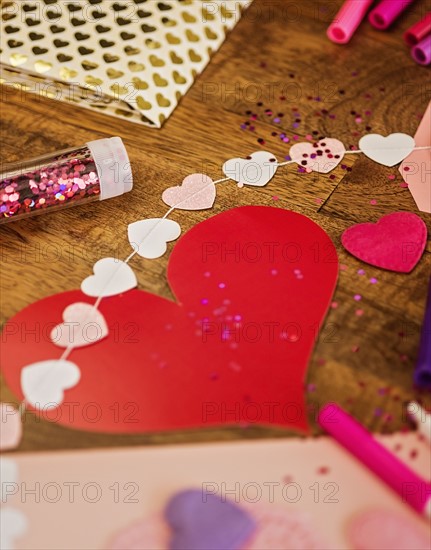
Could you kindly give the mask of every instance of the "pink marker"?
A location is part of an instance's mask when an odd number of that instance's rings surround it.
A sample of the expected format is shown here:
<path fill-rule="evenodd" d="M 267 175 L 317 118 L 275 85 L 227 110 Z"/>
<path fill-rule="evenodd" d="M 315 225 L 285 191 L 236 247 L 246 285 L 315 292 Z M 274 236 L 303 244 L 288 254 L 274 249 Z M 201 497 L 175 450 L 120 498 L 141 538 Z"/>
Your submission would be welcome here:
<path fill-rule="evenodd" d="M 386 30 L 398 17 L 414 0 L 382 0 L 370 13 L 368 18 L 370 23 L 378 30 Z"/>
<path fill-rule="evenodd" d="M 421 478 L 378 442 L 362 425 L 335 403 L 331 403 L 324 406 L 319 412 L 318 419 L 319 424 L 343 446 L 391 488 L 398 493 L 400 497 L 419 513 L 431 519 L 431 484 Z"/>
<path fill-rule="evenodd" d="M 405 32 L 403 36 L 405 43 L 409 46 L 413 46 L 417 44 L 424 38 L 431 33 L 431 12 L 428 12 L 423 19 L 418 22 L 412 26 Z"/>
<path fill-rule="evenodd" d="M 414 60 L 419 64 L 425 66 L 431 64 L 431 33 L 421 41 L 415 46 L 411 50 L 411 54 Z"/>
<path fill-rule="evenodd" d="M 346 0 L 332 22 L 327 31 L 327 35 L 330 40 L 336 43 L 343 44 L 349 42 L 351 38 L 365 16 L 373 0 Z"/>

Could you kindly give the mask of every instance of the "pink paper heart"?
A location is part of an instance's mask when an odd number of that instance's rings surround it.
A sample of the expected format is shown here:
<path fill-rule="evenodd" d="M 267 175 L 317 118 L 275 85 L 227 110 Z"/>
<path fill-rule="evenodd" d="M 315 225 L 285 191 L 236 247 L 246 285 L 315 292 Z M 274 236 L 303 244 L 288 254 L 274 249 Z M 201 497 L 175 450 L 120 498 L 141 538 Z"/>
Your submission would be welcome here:
<path fill-rule="evenodd" d="M 204 174 L 197 173 L 188 176 L 183 180 L 182 185 L 171 187 L 165 190 L 162 195 L 162 199 L 168 206 L 186 210 L 199 210 L 208 209 L 213 206 L 216 196 L 216 192 L 215 185 L 210 177 Z"/>
<path fill-rule="evenodd" d="M 427 229 L 425 224 L 417 215 L 407 212 L 398 212 L 383 216 L 377 223 L 366 223 L 354 225 L 346 230 L 341 236 L 342 243 L 347 251 L 362 261 L 381 268 L 396 272 L 407 273 L 413 270 L 423 254 L 427 239 Z"/>
<path fill-rule="evenodd" d="M 101 340 L 108 335 L 108 329 L 105 319 L 99 310 L 91 305 L 83 302 L 77 302 L 66 307 L 63 313 L 63 317 L 64 323 L 55 326 L 51 332 L 50 337 L 53 343 L 60 347 L 66 348 L 70 345 L 77 347 L 82 347 L 92 344 Z"/>
<path fill-rule="evenodd" d="M 293 145 L 290 149 L 289 154 L 292 160 L 309 171 L 313 171 L 321 173 L 327 173 L 335 169 L 342 160 L 345 152 L 345 148 L 342 142 L 336 139 L 330 138 L 324 138 L 317 142 L 313 143 L 303 142 Z"/>
<path fill-rule="evenodd" d="M 22 426 L 21 417 L 19 411 L 10 404 L 6 403 L 0 403 L 0 410 L 1 428 L 0 447 L 1 451 L 13 449 L 19 445 L 22 437 Z"/>

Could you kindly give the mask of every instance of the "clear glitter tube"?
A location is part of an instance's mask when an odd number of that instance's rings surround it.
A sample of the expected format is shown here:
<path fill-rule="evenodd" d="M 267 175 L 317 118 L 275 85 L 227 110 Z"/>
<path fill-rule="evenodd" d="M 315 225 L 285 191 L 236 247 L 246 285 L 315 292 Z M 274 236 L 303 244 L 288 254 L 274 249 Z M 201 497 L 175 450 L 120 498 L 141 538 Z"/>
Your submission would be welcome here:
<path fill-rule="evenodd" d="M 0 174 L 0 224 L 45 212 L 52 212 L 75 205 L 111 198 L 131 191 L 133 184 L 130 162 L 122 140 L 118 136 L 89 142 L 78 148 L 68 149 L 8 165 Z"/>

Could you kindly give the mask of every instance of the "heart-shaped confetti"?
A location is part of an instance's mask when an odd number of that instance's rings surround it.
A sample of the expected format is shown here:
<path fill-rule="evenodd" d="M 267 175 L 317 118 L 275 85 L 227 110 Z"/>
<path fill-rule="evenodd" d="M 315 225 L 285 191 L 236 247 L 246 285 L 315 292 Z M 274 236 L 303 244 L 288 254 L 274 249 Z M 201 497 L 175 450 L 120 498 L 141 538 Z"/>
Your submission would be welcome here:
<path fill-rule="evenodd" d="M 213 206 L 216 196 L 216 189 L 212 179 L 208 176 L 203 174 L 193 174 L 188 176 L 183 180 L 182 185 L 171 187 L 165 190 L 162 195 L 162 199 L 168 206 L 186 210 L 199 210 L 208 209 Z"/>
<path fill-rule="evenodd" d="M 55 359 L 37 362 L 33 364 L 25 366 L 21 372 L 21 387 L 26 400 L 33 408 L 47 410 L 56 408 L 63 402 L 65 390 L 72 388 L 79 382 L 81 374 L 79 368 L 73 363 L 69 361 L 61 359 Z"/>
<path fill-rule="evenodd" d="M 243 545 L 256 529 L 256 524 L 251 515 L 233 502 L 212 494 L 203 495 L 202 490 L 191 490 L 183 491 L 175 495 L 169 502 L 165 511 L 165 517 L 172 530 L 172 537 L 169 546 L 170 550 L 213 550 L 217 549 L 230 550 L 236 550 L 243 547 Z"/>
<path fill-rule="evenodd" d="M 259 151 L 252 154 L 245 159 L 239 158 L 234 158 L 225 162 L 222 168 L 225 175 L 238 183 L 240 187 L 247 185 L 259 187 L 265 186 L 274 176 L 277 170 L 277 159 L 271 152 Z"/>
<path fill-rule="evenodd" d="M 406 212 L 399 212 L 383 216 L 377 223 L 365 223 L 354 225 L 343 232 L 341 239 L 343 245 L 350 254 L 371 265 L 392 271 L 406 273 L 411 272 L 421 258 L 426 245 L 427 237 L 427 227 L 420 217 L 412 213 Z"/>
<path fill-rule="evenodd" d="M 149 259 L 154 259 L 163 256 L 167 250 L 167 243 L 175 240 L 181 235 L 181 228 L 178 223 L 172 220 L 159 218 L 153 218 L 132 223 L 128 227 L 128 235 L 129 241 L 134 250 L 142 257 Z"/>
<path fill-rule="evenodd" d="M 8 403 L 0 403 L 0 420 L 1 424 L 0 428 L 1 432 L 0 443 L 0 450 L 2 451 L 16 448 L 20 443 L 22 436 L 22 425 L 20 411 Z"/>
<path fill-rule="evenodd" d="M 376 162 L 385 166 L 390 167 L 396 165 L 406 158 L 413 150 L 415 146 L 414 138 L 404 133 L 394 133 L 385 137 L 378 134 L 370 134 L 362 137 L 359 142 L 359 148 L 367 157 Z"/>
<path fill-rule="evenodd" d="M 88 296 L 97 297 L 103 297 L 112 296 L 123 293 L 137 286 L 137 280 L 135 274 L 128 264 L 120 260 L 113 258 L 103 258 L 95 263 L 93 269 L 94 275 L 88 277 L 82 282 L 81 287 L 82 292 Z"/>
<path fill-rule="evenodd" d="M 333 138 L 324 138 L 319 141 L 312 143 L 305 142 L 297 143 L 290 148 L 289 155 L 294 162 L 303 167 L 308 172 L 314 171 L 321 173 L 328 173 L 337 167 L 344 157 L 345 152 L 345 148 L 342 142 Z"/>
<path fill-rule="evenodd" d="M 50 335 L 51 341 L 59 347 L 67 348 L 68 346 L 79 347 L 90 345 L 99 341 L 106 337 L 109 331 L 105 320 L 100 311 L 95 307 L 83 302 L 70 304 L 63 312 L 63 318 L 64 322 L 53 328 Z"/>

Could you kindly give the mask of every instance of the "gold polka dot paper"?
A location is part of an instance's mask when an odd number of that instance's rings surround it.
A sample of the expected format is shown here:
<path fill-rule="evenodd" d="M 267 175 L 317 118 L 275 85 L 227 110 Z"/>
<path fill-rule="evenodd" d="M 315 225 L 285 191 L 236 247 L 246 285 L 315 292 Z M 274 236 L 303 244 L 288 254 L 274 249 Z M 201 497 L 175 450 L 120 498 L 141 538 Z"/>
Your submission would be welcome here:
<path fill-rule="evenodd" d="M 21 89 L 56 99 L 75 103 L 83 107 L 154 127 L 160 127 L 208 63 L 211 56 L 223 43 L 226 33 L 234 27 L 251 0 L 204 1 L 200 0 L 43 0 L 31 1 L 22 0 L 1 2 L 0 41 L 0 62 L 3 81 Z"/>

